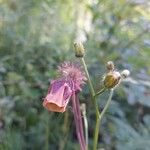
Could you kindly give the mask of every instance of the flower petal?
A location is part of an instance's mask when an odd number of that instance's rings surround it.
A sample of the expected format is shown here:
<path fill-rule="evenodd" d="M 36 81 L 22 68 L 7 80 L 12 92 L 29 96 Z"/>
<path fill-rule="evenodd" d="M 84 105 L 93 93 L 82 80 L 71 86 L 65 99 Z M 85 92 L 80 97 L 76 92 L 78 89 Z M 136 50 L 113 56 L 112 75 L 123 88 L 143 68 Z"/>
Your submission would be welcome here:
<path fill-rule="evenodd" d="M 56 81 L 52 86 L 52 88 L 49 94 L 48 93 L 45 99 L 44 98 L 43 106 L 50 111 L 59 112 L 64 112 L 71 96 L 72 92 L 70 88 L 67 83 L 65 83 L 62 85 L 60 86 L 62 87 L 58 87 L 57 90 L 55 90 L 53 89 L 57 86 L 55 85 Z"/>

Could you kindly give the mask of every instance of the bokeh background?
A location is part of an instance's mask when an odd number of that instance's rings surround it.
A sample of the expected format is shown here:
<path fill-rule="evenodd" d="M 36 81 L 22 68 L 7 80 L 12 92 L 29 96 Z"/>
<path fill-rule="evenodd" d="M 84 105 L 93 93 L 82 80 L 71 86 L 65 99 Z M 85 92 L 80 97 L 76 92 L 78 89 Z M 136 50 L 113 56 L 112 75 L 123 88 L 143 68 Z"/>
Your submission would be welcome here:
<path fill-rule="evenodd" d="M 49 83 L 57 74 L 56 70 L 58 65 L 65 60 L 77 60 L 74 56 L 73 41 L 80 41 L 84 43 L 86 50 L 86 54 L 85 58 L 96 90 L 100 86 L 102 78 L 106 71 L 105 64 L 108 60 L 113 60 L 116 66 L 119 71 L 125 68 L 130 70 L 131 76 L 118 87 L 115 91 L 112 102 L 105 116 L 101 125 L 101 132 L 99 135 L 99 150 L 150 150 L 150 0 L 53 0 L 0 0 L 0 150 L 79 150 L 78 142 L 75 133 L 75 128 L 70 105 L 67 112 L 62 114 L 58 113 L 47 112 L 42 106 L 43 97 L 46 95 Z M 95 123 L 95 113 L 87 86 L 85 86 L 80 98 L 82 103 L 86 103 L 89 128 L 89 138 L 91 147 Z M 100 97 L 99 109 L 102 109 L 108 97 L 107 92 Z"/>

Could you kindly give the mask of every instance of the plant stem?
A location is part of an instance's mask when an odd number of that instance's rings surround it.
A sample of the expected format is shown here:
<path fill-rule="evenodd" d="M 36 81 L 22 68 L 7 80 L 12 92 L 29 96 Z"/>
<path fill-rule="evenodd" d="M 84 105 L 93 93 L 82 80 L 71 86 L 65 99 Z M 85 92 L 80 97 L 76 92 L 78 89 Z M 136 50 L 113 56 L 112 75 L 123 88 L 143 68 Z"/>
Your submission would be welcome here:
<path fill-rule="evenodd" d="M 93 150 L 97 150 L 98 138 L 100 126 L 101 120 L 107 109 L 111 101 L 113 94 L 113 89 L 111 89 L 109 97 L 107 102 L 102 112 L 101 112 L 99 117 L 96 117 L 96 125 L 95 130 L 94 141 Z"/>
<path fill-rule="evenodd" d="M 99 111 L 98 105 L 97 103 L 96 96 L 97 96 L 103 93 L 106 89 L 107 88 L 102 88 L 101 90 L 96 93 L 95 92 L 90 78 L 86 63 L 85 62 L 84 58 L 81 58 L 85 71 L 89 85 L 90 90 L 92 97 L 92 98 L 94 105 L 96 113 L 96 123 L 94 136 L 93 143 L 93 150 L 97 150 L 98 140 L 99 131 L 100 127 L 101 120 L 109 105 L 111 101 L 113 93 L 113 89 L 111 89 L 110 95 L 106 104 L 101 114 Z"/>
<path fill-rule="evenodd" d="M 83 132 L 82 120 L 81 115 L 80 109 L 79 100 L 76 96 L 77 95 L 73 94 L 72 99 L 73 112 L 76 128 L 76 132 L 78 140 L 80 145 L 80 149 L 82 150 L 86 150 L 86 146 Z"/>
<path fill-rule="evenodd" d="M 99 118 L 100 115 L 97 102 L 95 95 L 95 93 L 90 77 L 88 71 L 87 66 L 85 62 L 84 58 L 81 58 L 85 71 L 89 85 L 91 94 L 92 96 L 92 98 L 94 105 L 96 113 L 96 124 L 94 136 L 94 146 L 93 144 L 94 149 L 92 150 L 96 150 L 98 138 L 99 125 L 99 121 L 100 117 Z"/>
<path fill-rule="evenodd" d="M 88 123 L 86 113 L 86 104 L 83 103 L 81 106 L 81 109 L 83 117 L 84 124 L 85 132 L 86 148 L 86 150 L 88 150 L 88 142 L 89 144 L 88 139 Z"/>
<path fill-rule="evenodd" d="M 96 101 L 94 88 L 90 78 L 89 74 L 86 63 L 85 62 L 84 58 L 81 58 L 85 71 L 89 85 L 92 98 L 95 108 L 96 112 L 96 116 L 99 117 L 99 111 L 97 101 Z"/>
<path fill-rule="evenodd" d="M 95 93 L 91 80 L 88 72 L 87 66 L 85 62 L 84 58 L 81 58 L 83 66 L 84 66 L 85 71 L 87 78 L 89 84 L 90 90 L 92 97 L 94 97 Z"/>
<path fill-rule="evenodd" d="M 109 106 L 112 99 L 113 93 L 114 90 L 112 88 L 110 91 L 110 94 L 107 102 L 105 106 L 100 115 L 100 122 L 105 113 L 108 107 Z"/>
<path fill-rule="evenodd" d="M 96 115 L 96 122 L 94 135 L 93 148 L 93 150 L 97 150 L 98 138 L 100 125 L 100 117 Z"/>
<path fill-rule="evenodd" d="M 103 93 L 106 89 L 104 86 L 100 91 L 99 91 L 93 96 L 95 97 Z"/>

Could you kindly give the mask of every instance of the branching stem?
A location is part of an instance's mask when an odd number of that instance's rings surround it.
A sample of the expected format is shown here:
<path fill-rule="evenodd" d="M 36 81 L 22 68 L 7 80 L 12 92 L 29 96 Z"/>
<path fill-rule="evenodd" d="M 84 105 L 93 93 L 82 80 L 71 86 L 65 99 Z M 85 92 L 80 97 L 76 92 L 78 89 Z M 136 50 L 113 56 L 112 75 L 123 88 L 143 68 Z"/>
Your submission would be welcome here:
<path fill-rule="evenodd" d="M 107 109 L 111 101 L 113 94 L 113 89 L 111 89 L 109 97 L 107 102 L 102 112 L 100 114 L 99 110 L 98 105 L 96 98 L 99 95 L 103 93 L 106 89 L 107 88 L 102 88 L 101 90 L 96 93 L 95 93 L 93 85 L 90 78 L 86 63 L 85 62 L 84 58 L 81 58 L 82 62 L 82 63 L 84 67 L 88 82 L 91 94 L 95 109 L 96 113 L 96 122 L 94 135 L 93 144 L 93 150 L 97 150 L 98 140 L 99 131 L 100 127 L 101 120 Z"/>

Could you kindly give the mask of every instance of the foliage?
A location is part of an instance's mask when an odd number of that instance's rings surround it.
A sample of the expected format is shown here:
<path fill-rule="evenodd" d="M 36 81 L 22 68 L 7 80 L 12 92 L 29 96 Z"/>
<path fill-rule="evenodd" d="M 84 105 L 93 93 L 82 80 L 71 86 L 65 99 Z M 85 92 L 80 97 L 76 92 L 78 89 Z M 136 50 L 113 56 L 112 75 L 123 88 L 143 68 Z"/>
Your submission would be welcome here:
<path fill-rule="evenodd" d="M 148 150 L 150 146 L 149 142 L 150 136 L 150 130 L 149 126 L 150 120 L 149 110 L 150 104 L 150 77 L 149 79 L 150 71 L 150 36 L 149 32 L 150 28 L 149 2 L 145 0 L 134 0 L 130 1 L 126 0 L 108 0 L 82 1 L 64 0 L 63 2 L 56 0 L 28 0 L 24 1 L 16 0 L 0 0 L 0 149 L 4 150 L 43 149 L 57 149 L 74 150 L 79 149 L 75 134 L 75 129 L 70 107 L 66 114 L 48 113 L 42 106 L 42 99 L 46 93 L 49 81 L 58 73 L 54 71 L 59 63 L 65 60 L 74 60 L 73 49 L 73 42 L 75 38 L 79 36 L 79 30 L 83 35 L 85 40 L 86 54 L 86 60 L 96 88 L 100 87 L 101 77 L 105 71 L 104 64 L 109 60 L 113 60 L 120 70 L 125 67 L 131 71 L 131 78 L 125 82 L 120 88 L 116 89 L 113 101 L 106 116 L 103 121 L 99 142 L 99 147 L 107 149 L 126 150 Z M 94 110 L 91 105 L 90 96 L 87 88 L 85 86 L 85 91 L 80 97 L 83 103 L 84 101 L 88 108 L 89 135 L 91 140 L 93 135 L 95 120 L 93 117 Z M 107 94 L 100 97 L 101 102 L 100 109 L 102 109 L 107 98 Z M 90 24 L 87 31 L 87 19 Z"/>

